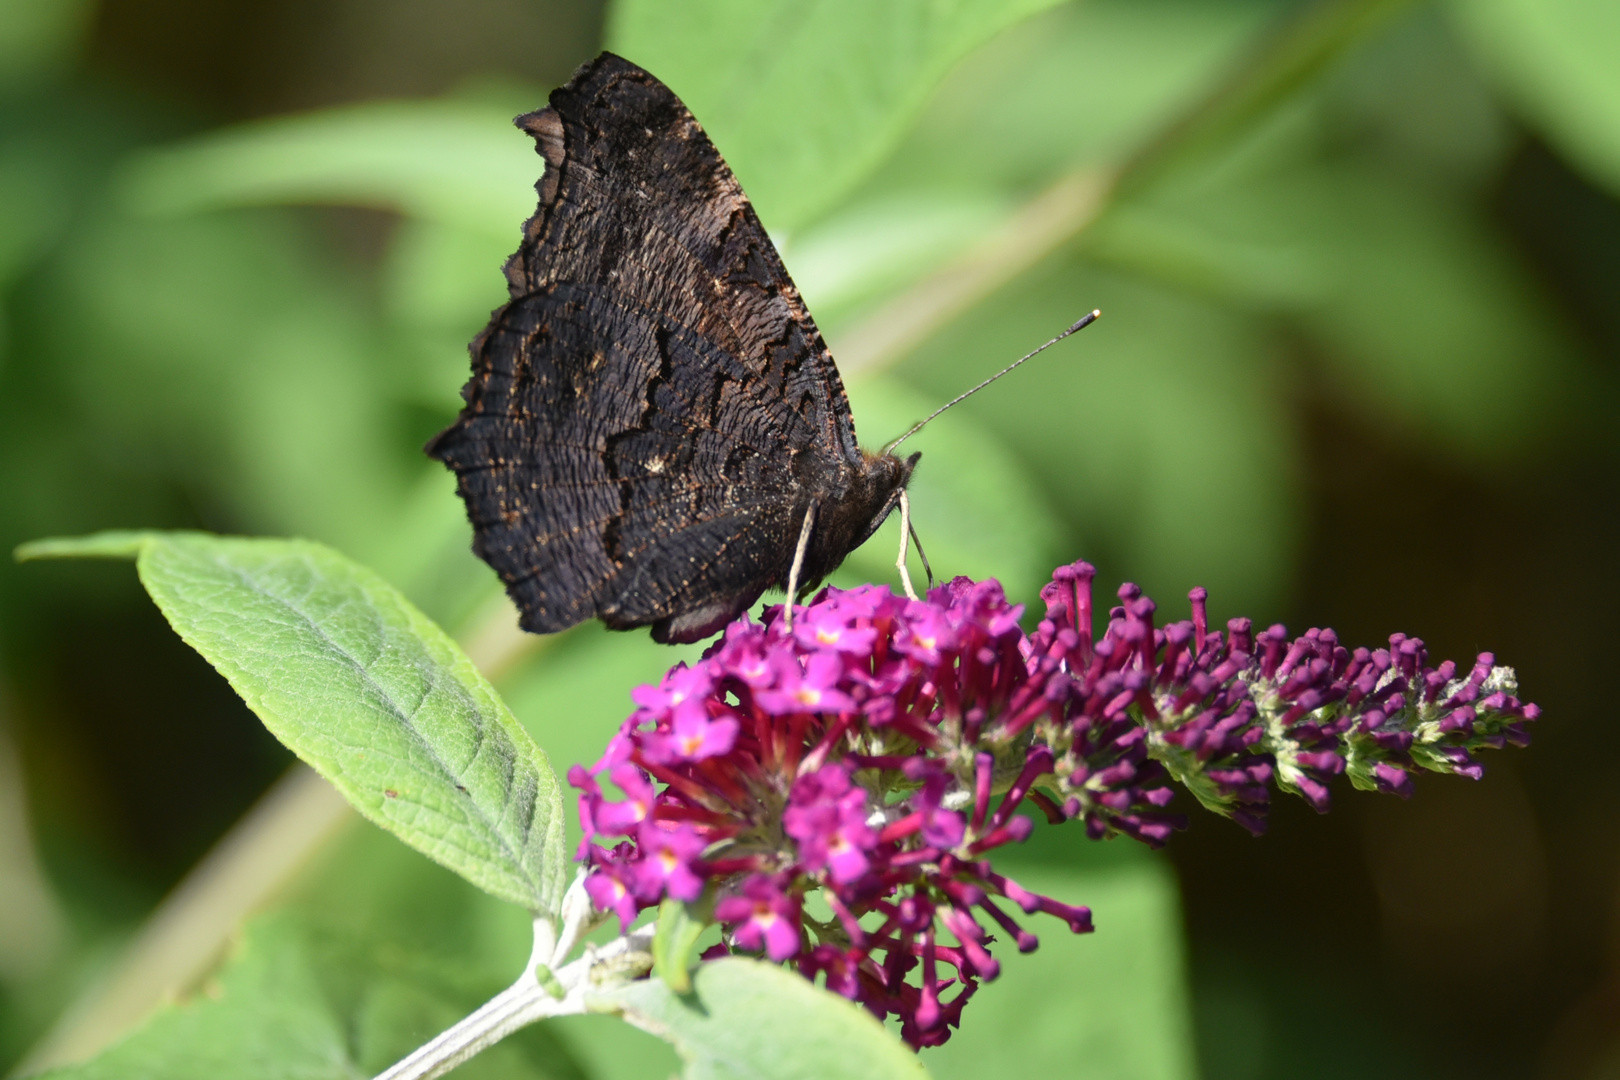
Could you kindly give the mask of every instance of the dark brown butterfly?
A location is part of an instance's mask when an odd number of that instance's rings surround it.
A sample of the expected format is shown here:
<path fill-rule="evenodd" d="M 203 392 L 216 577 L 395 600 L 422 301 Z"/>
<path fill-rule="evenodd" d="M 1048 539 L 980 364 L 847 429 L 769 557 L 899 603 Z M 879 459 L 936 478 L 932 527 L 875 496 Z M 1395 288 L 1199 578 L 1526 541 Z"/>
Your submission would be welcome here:
<path fill-rule="evenodd" d="M 648 625 L 662 643 L 705 638 L 752 605 L 767 588 L 812 585 L 836 568 L 900 504 L 917 459 L 861 452 L 839 373 L 812 319 L 735 177 L 683 103 L 655 77 L 620 57 L 604 52 L 550 96 L 550 107 L 517 118 L 545 160 L 538 210 L 525 225 L 522 245 L 504 267 L 511 297 L 471 345 L 473 371 L 461 416 L 426 448 L 455 471 L 475 531 L 474 550 L 499 573 L 530 631 L 553 633 L 595 616 L 616 630 Z"/>

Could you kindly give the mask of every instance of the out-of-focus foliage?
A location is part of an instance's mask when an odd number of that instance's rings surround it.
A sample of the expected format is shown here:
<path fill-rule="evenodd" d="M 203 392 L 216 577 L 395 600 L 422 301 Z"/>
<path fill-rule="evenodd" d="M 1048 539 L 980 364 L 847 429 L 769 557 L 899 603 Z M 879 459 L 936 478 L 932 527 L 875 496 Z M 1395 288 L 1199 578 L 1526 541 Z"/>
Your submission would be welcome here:
<path fill-rule="evenodd" d="M 1620 188 L 1620 74 L 1614 62 L 1616 41 L 1620 41 L 1620 10 L 1598 0 L 1457 0 L 1450 9 L 1479 56 L 1489 76 L 1507 92 L 1513 105 L 1569 156 L 1570 160 L 1612 191 Z"/>
<path fill-rule="evenodd" d="M 1057 4 L 1060 0 L 904 0 L 876 5 L 857 0 L 722 0 L 678 7 L 647 0 L 627 0 L 612 7 L 607 45 L 660 76 L 700 118 L 772 229 L 793 230 L 836 204 L 891 151 L 942 75 L 959 59 L 1002 30 Z"/>
<path fill-rule="evenodd" d="M 1456 651 L 1507 644 L 1485 639 L 1513 552 L 1562 551 L 1538 597 L 1600 583 L 1599 539 L 1540 548 L 1534 528 L 1605 538 L 1612 488 L 1579 489 L 1501 549 L 1467 547 L 1513 519 L 1499 493 L 1553 487 L 1522 478 L 1578 460 L 1612 485 L 1613 349 L 1572 297 L 1620 289 L 1614 195 L 1620 184 L 1620 18 L 1607 0 L 1460 0 L 1453 4 L 1264 0 L 752 4 L 632 2 L 608 11 L 605 43 L 579 38 L 572 61 L 613 46 L 683 92 L 751 193 L 835 351 L 1057 184 L 1088 177 L 1107 191 L 1097 213 L 1035 266 L 936 324 L 924 345 L 849 381 L 860 434 L 872 446 L 1097 306 L 1105 318 L 919 434 L 915 517 L 936 572 L 1000 576 L 1026 602 L 1053 561 L 1082 555 L 1164 597 L 1207 584 L 1217 613 L 1324 619 L 1300 603 L 1434 535 L 1433 574 L 1468 577 L 1477 601 L 1375 575 L 1360 591 L 1397 594 L 1378 616 L 1438 619 Z M 499 269 L 531 207 L 541 161 L 509 122 L 567 74 L 477 70 L 431 99 L 341 102 L 301 115 L 219 119 L 216 100 L 142 90 L 105 27 L 141 23 L 220 53 L 256 47 L 212 26 L 201 6 L 151 0 L 10 3 L 0 18 L 0 544 L 124 525 L 307 535 L 370 564 L 451 630 L 473 638 L 503 617 L 493 576 L 473 558 L 451 479 L 419 446 L 454 414 L 470 337 L 505 294 Z M 163 889 L 286 760 L 169 640 L 128 581 L 87 569 L 0 567 L 0 784 L 16 759 L 29 797 L 0 799 L 0 943 L 0 1008 L 0 1060 L 15 1061 L 98 974 Z M 387 837 L 353 831 L 291 886 L 290 905 L 248 933 L 214 1010 L 250 983 L 305 986 L 293 1004 L 347 1035 L 316 1053 L 335 1070 L 377 1068 L 509 978 L 523 959 L 522 922 Z M 1188 1076 L 1192 1070 L 1175 891 L 1162 862 L 1093 863 L 1067 851 L 1038 857 L 1067 899 L 1097 904 L 1099 933 L 1011 958 L 958 1039 L 925 1059 L 941 1076 L 1080 1061 L 1104 1076 Z M 1423 1075 L 1522 1075 L 1537 1054 L 1551 1076 L 1580 1076 L 1577 1032 L 1602 1013 L 1595 909 L 1614 900 L 1607 882 L 1574 890 L 1581 911 L 1536 985 L 1563 987 L 1500 1052 L 1448 1058 L 1461 1035 L 1395 1019 L 1385 986 L 1311 971 L 1311 987 L 1396 1050 L 1325 1066 L 1307 1035 L 1337 1022 L 1300 1010 L 1291 948 L 1259 927 L 1211 927 L 1219 902 L 1194 891 L 1192 970 L 1205 1071 L 1212 1077 L 1355 1075 L 1397 1057 Z M 514 711 L 560 766 L 593 758 L 628 708 L 628 691 L 684 654 L 588 626 L 548 644 L 498 680 Z M 1527 256 L 1501 205 L 1529 160 L 1588 180 L 1572 232 L 1598 237 L 1564 282 Z M 555 1025 L 574 1057 L 557 1057 L 544 1027 L 487 1076 L 668 1073 L 668 1050 L 587 1020 Z M 1607 661 L 1551 645 L 1567 666 L 1520 672 L 1549 710 L 1549 753 L 1565 718 L 1537 685 Z M 848 575 L 892 581 L 893 524 L 849 560 Z M 1535 811 L 1573 821 L 1615 821 L 1564 793 Z M 1345 431 L 1388 452 L 1333 465 Z M 1552 608 L 1538 634 L 1572 624 L 1597 599 Z M 394 12 L 346 0 L 350 17 L 391 24 Z M 1330 867 L 1293 864 L 1265 882 L 1296 882 Z M 1180 839 L 1196 891 L 1199 874 L 1197 833 Z M 1356 566 L 1319 565 L 1342 535 Z M 1564 877 L 1586 881 L 1588 859 L 1565 852 Z M 1365 911 L 1404 893 L 1363 885 Z M 311 38 L 332 26 L 291 18 Z"/>
<path fill-rule="evenodd" d="M 1051 831 L 1036 836 L 1009 861 L 1010 875 L 1028 888 L 1053 890 L 1047 895 L 1085 897 L 1099 928 L 1093 935 L 1073 936 L 1044 926 L 1038 950 L 1004 966 L 1002 978 L 981 990 L 972 1003 L 981 1013 L 926 1063 L 939 1080 L 968 1080 L 1016 1061 L 1033 1076 L 1067 1077 L 1083 1067 L 1100 1076 L 1166 1080 L 1199 1075 L 1189 1031 L 1184 951 L 1178 936 L 1163 930 L 1179 920 L 1177 897 L 1168 866 L 1144 849 L 1112 845 L 1100 848 L 1078 836 Z"/>

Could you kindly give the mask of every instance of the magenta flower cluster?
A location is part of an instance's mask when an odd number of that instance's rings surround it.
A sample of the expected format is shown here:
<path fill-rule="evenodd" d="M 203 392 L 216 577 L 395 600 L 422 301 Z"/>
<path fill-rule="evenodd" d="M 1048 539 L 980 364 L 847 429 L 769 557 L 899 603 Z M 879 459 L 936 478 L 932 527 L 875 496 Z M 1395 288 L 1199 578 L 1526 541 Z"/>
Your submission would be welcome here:
<path fill-rule="evenodd" d="M 1326 630 L 1289 641 L 1280 626 L 1255 635 L 1245 619 L 1211 633 L 1201 590 L 1193 591 L 1193 619 L 1156 629 L 1153 602 L 1126 585 L 1101 637 L 1093 633 L 1090 565 L 1060 567 L 1042 594 L 1048 615 L 1028 636 L 997 582 L 954 579 L 917 602 L 876 586 L 824 591 L 786 627 L 780 607 L 767 610 L 764 625 L 742 618 L 698 661 L 634 692 L 637 707 L 594 768 L 570 770 L 580 798 L 589 896 L 628 925 L 641 910 L 667 899 L 692 903 L 722 926 L 722 950 L 763 954 L 900 1023 L 903 1038 L 915 1048 L 945 1042 L 977 986 L 1000 972 L 989 946 L 1002 934 L 1024 953 L 1038 942 L 1012 913 L 1053 915 L 1075 933 L 1092 930 L 1090 910 L 1030 892 L 992 868 L 990 853 L 1031 833 L 1031 808 L 1053 823 L 1078 818 L 1093 838 L 1122 833 L 1157 846 L 1185 821 L 1168 810 L 1174 777 L 1206 805 L 1260 832 L 1273 783 L 1326 809 L 1328 781 L 1343 771 L 1355 785 L 1406 794 L 1415 768 L 1478 775 L 1472 750 L 1523 741 L 1537 710 L 1514 699 L 1513 674 L 1484 655 L 1464 678 L 1449 663 L 1430 670 L 1420 641 L 1397 636 L 1388 650 L 1349 652 Z"/>
<path fill-rule="evenodd" d="M 1160 763 L 1206 807 L 1231 817 L 1254 833 L 1263 833 L 1272 785 L 1303 797 L 1321 813 L 1330 808 L 1329 782 L 1343 772 L 1357 788 L 1411 795 L 1411 773 L 1419 769 L 1478 778 L 1483 770 L 1472 755 L 1478 749 L 1529 744 L 1525 725 L 1539 717 L 1539 707 L 1518 701 L 1515 673 L 1483 652 L 1464 677 L 1451 660 L 1431 669 L 1422 640 L 1396 633 L 1386 649 L 1344 648 L 1331 629 L 1312 629 L 1292 641 L 1280 624 L 1255 634 L 1249 619 L 1231 619 L 1225 634 L 1209 629 L 1205 589 L 1191 591 L 1192 619 L 1154 628 L 1155 604 L 1132 585 L 1123 586 L 1102 639 L 1092 640 L 1092 567 L 1081 563 L 1059 568 L 1041 594 L 1049 612 L 1031 638 L 1033 668 L 1068 676 L 1048 682 L 1051 693 L 1065 700 L 1059 714 L 1042 722 L 1037 736 L 1059 755 L 1052 783 L 1064 799 L 1063 817 L 1083 817 L 1094 837 L 1118 830 L 1155 843 L 1166 838 L 1164 819 L 1136 813 L 1112 777 L 1097 775 L 1098 750 L 1103 744 L 1131 745 L 1130 761 L 1145 757 Z"/>

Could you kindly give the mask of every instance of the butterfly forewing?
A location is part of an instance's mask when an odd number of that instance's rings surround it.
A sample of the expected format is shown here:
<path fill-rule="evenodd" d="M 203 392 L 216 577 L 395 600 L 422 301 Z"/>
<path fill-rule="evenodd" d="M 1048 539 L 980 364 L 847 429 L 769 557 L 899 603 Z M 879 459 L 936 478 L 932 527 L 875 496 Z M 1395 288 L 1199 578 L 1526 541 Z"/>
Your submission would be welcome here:
<path fill-rule="evenodd" d="M 805 508 L 840 501 L 863 469 L 846 398 L 830 355 L 740 187 L 703 131 L 671 91 L 635 65 L 605 53 L 552 95 L 550 108 L 519 118 L 546 160 L 539 206 L 506 270 L 512 299 L 473 343 L 473 371 L 462 416 L 428 448 L 455 470 L 475 528 L 475 548 L 505 580 L 530 630 L 555 631 L 596 615 L 618 628 L 655 623 L 655 636 L 687 640 L 746 609 L 768 585 L 784 580 Z"/>

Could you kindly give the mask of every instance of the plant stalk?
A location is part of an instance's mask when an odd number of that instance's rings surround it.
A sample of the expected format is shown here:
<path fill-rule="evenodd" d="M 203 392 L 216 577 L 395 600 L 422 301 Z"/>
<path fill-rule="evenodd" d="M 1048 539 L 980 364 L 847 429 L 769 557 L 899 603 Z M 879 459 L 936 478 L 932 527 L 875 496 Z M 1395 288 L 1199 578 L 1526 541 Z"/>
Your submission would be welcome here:
<path fill-rule="evenodd" d="M 563 902 L 563 929 L 561 935 L 548 917 L 534 918 L 535 944 L 530 958 L 518 980 L 469 1015 L 381 1073 L 374 1080 L 428 1080 L 442 1075 L 518 1030 L 544 1018 L 585 1013 L 587 992 L 641 973 L 646 965 L 622 962 L 650 949 L 655 927 L 642 927 L 597 949 L 588 948 L 584 956 L 560 968 L 554 966 L 596 917 L 584 891 L 582 874 L 576 878 Z"/>

